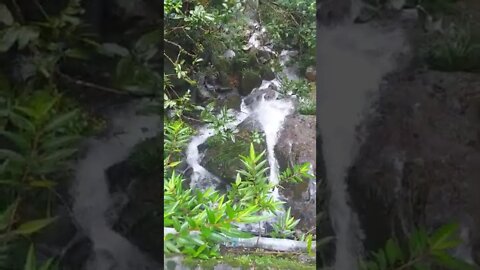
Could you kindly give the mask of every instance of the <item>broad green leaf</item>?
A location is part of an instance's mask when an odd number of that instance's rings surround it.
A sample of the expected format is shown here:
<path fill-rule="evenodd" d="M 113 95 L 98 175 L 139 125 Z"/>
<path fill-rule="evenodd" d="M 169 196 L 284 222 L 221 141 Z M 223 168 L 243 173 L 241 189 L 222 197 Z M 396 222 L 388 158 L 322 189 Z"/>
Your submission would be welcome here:
<path fill-rule="evenodd" d="M 5 4 L 0 4 L 0 23 L 2 23 L 8 26 L 10 26 L 14 23 L 14 19 L 11 13 L 8 8 Z"/>
<path fill-rule="evenodd" d="M 31 244 L 29 249 L 26 260 L 24 268 L 24 270 L 37 270 L 36 267 L 36 259 L 35 252 L 33 244 Z"/>
<path fill-rule="evenodd" d="M 40 219 L 26 222 L 20 225 L 14 232 L 15 234 L 22 235 L 29 235 L 33 233 L 37 232 L 41 230 L 52 223 L 57 219 L 55 218 L 47 218 L 43 219 Z"/>
<path fill-rule="evenodd" d="M 59 116 L 54 119 L 48 124 L 44 127 L 43 132 L 47 132 L 52 131 L 63 126 L 67 124 L 71 121 L 77 116 L 78 112 L 78 110 L 74 110 Z"/>

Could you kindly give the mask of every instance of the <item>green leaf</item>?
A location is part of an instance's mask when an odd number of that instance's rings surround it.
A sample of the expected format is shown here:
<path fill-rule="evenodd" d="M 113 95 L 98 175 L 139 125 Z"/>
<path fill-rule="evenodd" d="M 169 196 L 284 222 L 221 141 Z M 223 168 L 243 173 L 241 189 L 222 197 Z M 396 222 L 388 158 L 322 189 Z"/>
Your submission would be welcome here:
<path fill-rule="evenodd" d="M 101 49 L 101 53 L 102 53 L 108 56 L 118 56 L 125 57 L 129 55 L 130 54 L 128 50 L 125 48 L 117 44 L 113 43 L 103 43 Z"/>
<path fill-rule="evenodd" d="M 28 26 L 22 26 L 18 28 L 18 34 L 17 38 L 18 47 L 20 50 L 22 49 L 31 42 L 39 38 L 39 33 L 35 28 Z"/>
<path fill-rule="evenodd" d="M 456 258 L 443 251 L 437 251 L 433 252 L 434 257 L 438 264 L 451 270 L 472 270 L 476 268 L 472 265 L 466 262 Z"/>
<path fill-rule="evenodd" d="M 17 200 L 9 206 L 7 208 L 3 213 L 0 213 L 0 231 L 7 229 L 11 222 L 18 205 L 18 200 Z"/>
<path fill-rule="evenodd" d="M 36 259 L 35 252 L 33 244 L 31 244 L 29 249 L 26 260 L 24 268 L 24 270 L 36 270 Z"/>
<path fill-rule="evenodd" d="M 164 243 L 166 248 L 171 251 L 175 253 L 181 253 L 181 252 L 173 243 L 169 241 L 165 241 L 165 243 Z"/>
<path fill-rule="evenodd" d="M 10 116 L 11 123 L 18 128 L 24 130 L 28 132 L 33 133 L 35 132 L 35 127 L 33 123 L 31 121 L 24 117 L 16 113 L 12 112 L 9 116 Z"/>
<path fill-rule="evenodd" d="M 389 239 L 387 242 L 386 247 L 386 253 L 389 264 L 391 266 L 395 265 L 395 264 L 397 260 L 401 260 L 403 259 L 403 255 L 401 250 L 398 244 L 393 239 Z"/>
<path fill-rule="evenodd" d="M 76 59 L 84 60 L 88 60 L 89 58 L 89 56 L 87 52 L 83 50 L 76 48 L 70 48 L 65 51 L 65 56 Z"/>
<path fill-rule="evenodd" d="M 65 125 L 71 121 L 77 116 L 78 112 L 78 110 L 74 110 L 59 116 L 54 119 L 48 124 L 47 124 L 43 130 L 45 132 L 53 131 L 54 130 Z"/>
<path fill-rule="evenodd" d="M 0 4 L 0 23 L 2 23 L 8 26 L 10 26 L 14 23 L 14 19 L 11 13 L 8 8 L 8 7 L 3 4 Z"/>
<path fill-rule="evenodd" d="M 459 226 L 455 223 L 451 223 L 443 226 L 434 232 L 430 239 L 430 245 L 432 250 L 441 250 L 447 248 L 451 248 L 452 246 L 451 247 L 452 242 L 450 241 L 454 233 L 457 232 Z"/>
<path fill-rule="evenodd" d="M 78 151 L 77 149 L 59 149 L 59 150 L 42 157 L 41 162 L 43 163 L 47 163 L 58 162 L 70 157 Z"/>
<path fill-rule="evenodd" d="M 31 187 L 48 188 L 52 188 L 56 186 L 57 184 L 56 182 L 47 180 L 39 180 L 37 181 L 33 181 L 29 182 L 29 184 Z"/>
<path fill-rule="evenodd" d="M 5 52 L 9 50 L 15 43 L 17 40 L 18 34 L 19 34 L 16 28 L 14 27 L 10 27 L 5 30 L 0 32 L 0 52 Z"/>
<path fill-rule="evenodd" d="M 0 131 L 0 135 L 2 135 L 14 143 L 20 150 L 25 151 L 29 149 L 30 147 L 30 143 L 22 134 L 10 132 L 11 131 Z"/>
<path fill-rule="evenodd" d="M 20 235 L 29 235 L 33 233 L 37 232 L 41 230 L 52 223 L 57 219 L 55 218 L 44 218 L 46 219 L 41 219 L 30 221 L 27 222 L 20 225 L 14 232 L 15 234 Z"/>
<path fill-rule="evenodd" d="M 0 149 L 0 159 L 4 158 L 12 160 L 12 161 L 23 162 L 25 161 L 25 158 L 20 154 L 14 151 L 9 150 L 5 149 Z"/>
<path fill-rule="evenodd" d="M 76 135 L 72 135 L 70 136 L 58 137 L 54 137 L 50 139 L 45 141 L 42 145 L 42 149 L 46 150 L 50 150 L 62 147 L 67 147 L 79 141 L 81 137 Z"/>
<path fill-rule="evenodd" d="M 39 270 L 51 270 L 58 269 L 58 264 L 55 263 L 55 259 L 53 258 L 48 259 L 42 266 L 41 266 Z"/>

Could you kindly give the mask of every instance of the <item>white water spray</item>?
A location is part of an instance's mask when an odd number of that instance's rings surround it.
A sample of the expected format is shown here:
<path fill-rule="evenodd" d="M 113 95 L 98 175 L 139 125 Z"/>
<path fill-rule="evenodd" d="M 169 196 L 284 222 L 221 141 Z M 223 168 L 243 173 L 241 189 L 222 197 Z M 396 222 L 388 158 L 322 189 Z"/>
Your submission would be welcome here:
<path fill-rule="evenodd" d="M 393 29 L 382 29 L 367 25 L 358 25 L 349 23 L 333 28 L 319 28 L 317 35 L 317 56 L 319 60 L 317 64 L 318 84 L 319 88 L 317 98 L 320 131 L 322 138 L 323 155 L 327 172 L 328 185 L 331 199 L 329 205 L 332 223 L 336 236 L 336 251 L 335 270 L 349 270 L 356 269 L 357 254 L 362 251 L 359 239 L 361 234 L 357 220 L 349 205 L 345 182 L 348 170 L 355 158 L 360 143 L 356 139 L 358 134 L 356 129 L 361 123 L 366 113 L 370 108 L 383 77 L 395 68 L 395 61 L 394 56 L 403 51 L 406 46 L 405 39 L 402 31 L 397 28 Z"/>
<path fill-rule="evenodd" d="M 150 262 L 143 256 L 139 250 L 126 239 L 111 229 L 114 221 L 107 218 L 106 214 L 114 204 L 109 193 L 106 175 L 106 169 L 126 158 L 133 146 L 141 140 L 156 135 L 159 130 L 160 120 L 158 116 L 139 116 L 135 113 L 138 106 L 131 106 L 120 109 L 121 113 L 117 114 L 113 120 L 114 129 L 118 129 L 121 134 L 112 136 L 104 140 L 98 139 L 90 139 L 88 150 L 85 157 L 78 163 L 75 178 L 75 185 L 72 193 L 74 198 L 73 212 L 75 218 L 92 242 L 94 247 L 94 257 L 87 263 L 86 270 L 108 270 L 112 269 L 125 270 L 136 269 L 140 270 L 149 269 Z"/>

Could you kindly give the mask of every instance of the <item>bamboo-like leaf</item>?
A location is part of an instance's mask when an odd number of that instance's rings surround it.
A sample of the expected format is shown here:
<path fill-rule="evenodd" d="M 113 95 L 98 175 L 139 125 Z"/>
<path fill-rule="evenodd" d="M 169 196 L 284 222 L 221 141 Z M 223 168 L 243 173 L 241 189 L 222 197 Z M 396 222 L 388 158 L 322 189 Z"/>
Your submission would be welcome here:
<path fill-rule="evenodd" d="M 50 150 L 62 147 L 70 146 L 75 143 L 79 141 L 81 137 L 76 135 L 70 135 L 72 136 L 54 137 L 45 141 L 42 145 L 42 149 L 46 150 Z"/>
<path fill-rule="evenodd" d="M 31 134 L 35 133 L 35 126 L 31 121 L 24 117 L 14 112 L 11 112 L 9 116 L 12 124 L 18 128 L 22 130 L 24 130 L 31 133 Z"/>
<path fill-rule="evenodd" d="M 24 265 L 24 270 L 36 270 L 36 259 L 35 252 L 33 244 L 31 244 L 26 258 L 25 267 Z"/>
<path fill-rule="evenodd" d="M 42 163 L 47 163 L 58 162 L 70 157 L 78 151 L 78 149 L 59 149 L 53 153 L 46 156 L 43 156 L 41 160 Z"/>
<path fill-rule="evenodd" d="M 2 135 L 14 143 L 20 150 L 25 151 L 29 149 L 30 147 L 30 143 L 28 139 L 22 134 L 18 133 L 14 133 L 9 131 L 0 131 L 0 135 Z"/>
<path fill-rule="evenodd" d="M 22 162 L 26 161 L 25 160 L 25 157 L 18 153 L 14 151 L 5 149 L 0 149 L 0 159 L 9 159 L 13 161 Z"/>
<path fill-rule="evenodd" d="M 444 243 L 451 239 L 453 235 L 458 229 L 458 224 L 454 223 L 450 223 L 443 226 L 437 230 L 435 232 L 430 239 L 430 243 L 431 249 L 436 250 L 448 248 L 450 246 L 444 246 Z"/>
<path fill-rule="evenodd" d="M 47 218 L 43 219 L 40 219 L 26 222 L 20 225 L 14 232 L 15 234 L 20 235 L 29 235 L 33 233 L 35 233 L 41 230 L 52 223 L 57 219 L 55 218 Z"/>
<path fill-rule="evenodd" d="M 68 124 L 68 122 L 72 120 L 77 116 L 78 112 L 78 110 L 74 110 L 59 116 L 54 119 L 48 124 L 44 127 L 43 132 L 47 132 L 52 131 L 64 125 Z"/>
<path fill-rule="evenodd" d="M 14 23 L 14 19 L 8 8 L 5 4 L 0 4 L 0 23 L 2 23 L 8 26 L 10 26 Z"/>

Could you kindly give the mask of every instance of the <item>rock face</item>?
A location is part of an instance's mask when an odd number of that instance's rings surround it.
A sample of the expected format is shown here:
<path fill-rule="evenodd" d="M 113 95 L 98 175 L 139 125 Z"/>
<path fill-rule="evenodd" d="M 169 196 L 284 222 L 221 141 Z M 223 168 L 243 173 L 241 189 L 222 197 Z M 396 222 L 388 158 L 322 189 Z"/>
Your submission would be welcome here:
<path fill-rule="evenodd" d="M 316 172 L 316 127 L 315 129 L 316 120 L 315 116 L 296 115 L 292 115 L 287 117 L 283 128 L 280 134 L 275 150 L 276 155 L 281 172 L 288 167 L 306 162 L 309 162 L 313 167 L 313 171 Z M 287 207 L 292 207 L 292 215 L 297 218 L 301 219 L 298 228 L 306 231 L 315 229 L 316 225 L 316 194 L 315 179 L 312 181 L 307 181 L 297 184 L 287 184 L 280 191 L 287 201 Z"/>
<path fill-rule="evenodd" d="M 388 78 L 388 86 L 383 90 L 378 106 L 378 116 L 368 124 L 369 134 L 350 173 L 349 190 L 352 200 L 352 205 L 358 214 L 367 238 L 366 249 L 375 249 L 383 245 L 387 238 L 394 234 L 401 236 L 409 233 L 414 226 L 424 226 L 431 229 L 452 221 L 459 222 L 464 230 L 466 245 L 474 246 L 473 257 L 479 259 L 480 239 L 480 213 L 477 208 L 480 203 L 480 150 L 480 76 L 473 74 L 411 71 Z"/>

